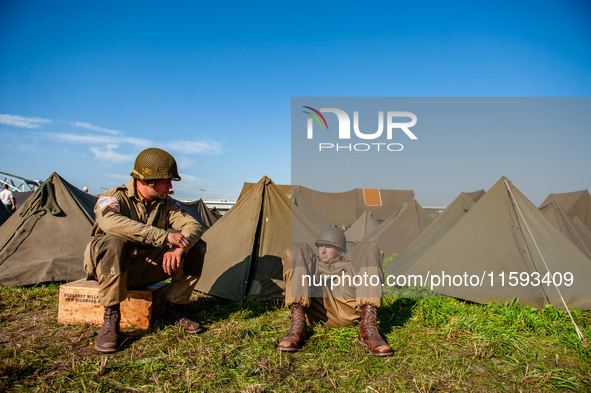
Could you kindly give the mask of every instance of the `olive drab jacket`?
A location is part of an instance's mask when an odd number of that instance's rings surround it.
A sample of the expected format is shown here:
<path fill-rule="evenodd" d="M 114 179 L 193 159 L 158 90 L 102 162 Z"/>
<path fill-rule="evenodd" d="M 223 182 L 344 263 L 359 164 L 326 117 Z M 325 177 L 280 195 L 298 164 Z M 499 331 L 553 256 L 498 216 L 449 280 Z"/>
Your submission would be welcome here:
<path fill-rule="evenodd" d="M 180 204 L 169 196 L 164 199 L 156 199 L 148 209 L 136 189 L 133 177 L 128 184 L 113 188 L 103 193 L 99 198 L 94 208 L 95 216 L 95 222 L 91 233 L 93 237 L 109 234 L 121 237 L 135 243 L 140 247 L 145 246 L 163 247 L 167 245 L 165 240 L 169 229 L 173 229 L 184 235 L 189 242 L 189 249 L 198 242 L 203 232 L 201 225 L 191 216 L 181 208 Z M 93 266 L 90 255 L 91 242 L 87 247 L 85 253 L 85 267 Z"/>

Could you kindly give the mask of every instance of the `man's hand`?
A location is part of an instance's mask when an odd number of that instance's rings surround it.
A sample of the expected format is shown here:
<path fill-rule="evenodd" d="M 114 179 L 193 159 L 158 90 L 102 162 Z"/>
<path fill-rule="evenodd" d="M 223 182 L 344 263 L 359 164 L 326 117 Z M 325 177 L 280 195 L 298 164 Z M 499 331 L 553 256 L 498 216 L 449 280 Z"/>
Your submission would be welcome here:
<path fill-rule="evenodd" d="M 179 233 L 168 233 L 166 239 L 166 241 L 170 244 L 174 246 L 176 246 L 182 249 L 182 253 L 186 251 L 189 244 L 189 242 L 187 238 L 183 235 Z"/>
<path fill-rule="evenodd" d="M 166 274 L 171 275 L 180 266 L 181 260 L 183 254 L 183 250 L 179 247 L 173 246 L 172 248 L 164 253 L 162 264 L 163 269 Z"/>

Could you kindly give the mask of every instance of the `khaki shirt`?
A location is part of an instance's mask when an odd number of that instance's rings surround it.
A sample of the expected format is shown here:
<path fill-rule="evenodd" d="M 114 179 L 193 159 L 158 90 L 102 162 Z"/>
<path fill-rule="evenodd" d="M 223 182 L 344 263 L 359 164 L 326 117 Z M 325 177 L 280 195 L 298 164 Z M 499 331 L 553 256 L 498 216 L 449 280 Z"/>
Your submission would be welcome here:
<path fill-rule="evenodd" d="M 155 199 L 148 209 L 135 187 L 135 182 L 133 178 L 128 184 L 113 188 L 103 193 L 99 198 L 94 208 L 95 216 L 95 223 L 92 229 L 92 236 L 104 234 L 111 234 L 144 245 L 151 245 L 157 247 L 162 247 L 166 245 L 167 229 L 171 228 L 183 234 L 189 241 L 189 249 L 198 242 L 203 232 L 201 225 L 185 211 L 181 209 L 180 204 L 169 196 L 164 199 Z"/>

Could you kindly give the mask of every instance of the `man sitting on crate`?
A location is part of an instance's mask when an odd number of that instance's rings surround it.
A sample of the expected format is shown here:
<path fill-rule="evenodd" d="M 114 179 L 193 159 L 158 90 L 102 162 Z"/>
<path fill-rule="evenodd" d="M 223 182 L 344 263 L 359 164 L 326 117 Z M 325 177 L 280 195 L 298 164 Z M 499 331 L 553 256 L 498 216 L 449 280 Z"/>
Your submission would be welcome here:
<path fill-rule="evenodd" d="M 100 196 L 95 206 L 95 223 L 92 230 L 93 239 L 86 248 L 84 265 L 89 279 L 96 279 L 99 284 L 99 301 L 104 307 L 104 321 L 97 338 L 95 349 L 103 353 L 110 353 L 119 350 L 120 302 L 126 299 L 128 289 L 145 287 L 172 278 L 167 293 L 167 306 L 164 313 L 164 321 L 179 325 L 189 334 L 197 333 L 202 330 L 199 324 L 190 320 L 184 313 L 184 305 L 188 303 L 192 292 L 200 276 L 205 252 L 205 244 L 200 238 L 203 231 L 199 223 L 180 207 L 179 203 L 170 197 L 173 180 L 180 181 L 175 159 L 165 150 L 150 148 L 137 155 L 129 184 L 110 189 Z"/>
<path fill-rule="evenodd" d="M 285 303 L 289 307 L 291 316 L 291 325 L 288 333 L 277 346 L 277 350 L 284 352 L 294 352 L 302 346 L 306 337 L 306 324 L 323 321 L 328 327 L 342 327 L 359 323 L 357 345 L 368 349 L 373 356 L 392 356 L 393 351 L 380 335 L 376 326 L 377 310 L 382 305 L 382 294 L 383 272 L 382 267 L 383 255 L 376 244 L 362 242 L 354 248 L 351 260 L 344 255 L 346 248 L 346 237 L 340 229 L 332 227 L 321 232 L 315 242 L 318 249 L 318 255 L 307 243 L 294 243 L 286 248 L 282 257 L 284 273 L 283 277 L 286 284 L 285 295 Z"/>

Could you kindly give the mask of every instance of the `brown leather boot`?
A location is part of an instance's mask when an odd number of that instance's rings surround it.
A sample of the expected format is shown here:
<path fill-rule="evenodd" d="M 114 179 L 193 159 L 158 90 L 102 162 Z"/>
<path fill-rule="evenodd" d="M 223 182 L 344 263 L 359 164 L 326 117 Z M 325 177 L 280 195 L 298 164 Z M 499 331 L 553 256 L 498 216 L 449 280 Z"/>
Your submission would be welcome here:
<path fill-rule="evenodd" d="M 119 304 L 104 308 L 104 322 L 98 334 L 97 340 L 94 348 L 99 352 L 104 353 L 111 353 L 115 352 L 119 349 L 120 321 L 121 317 Z"/>
<path fill-rule="evenodd" d="M 199 323 L 193 321 L 188 318 L 185 313 L 184 309 L 184 305 L 175 304 L 169 302 L 167 307 L 164 312 L 163 317 L 164 320 L 169 323 L 181 326 L 187 334 L 195 334 L 203 331 Z"/>
<path fill-rule="evenodd" d="M 287 334 L 277 346 L 277 350 L 284 352 L 294 352 L 301 348 L 306 337 L 306 320 L 304 308 L 301 304 L 292 304 L 290 307 L 290 313 L 291 325 Z"/>
<path fill-rule="evenodd" d="M 377 316 L 377 308 L 370 305 L 364 305 L 362 309 L 362 315 L 359 327 L 357 343 L 358 345 L 369 349 L 370 354 L 377 356 L 390 356 L 394 354 L 392 350 L 380 335 L 376 326 Z"/>

